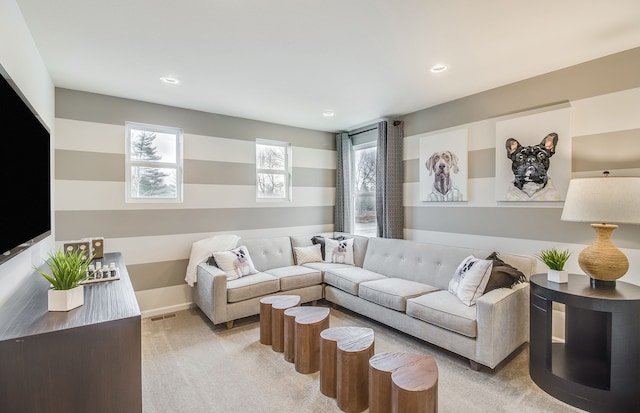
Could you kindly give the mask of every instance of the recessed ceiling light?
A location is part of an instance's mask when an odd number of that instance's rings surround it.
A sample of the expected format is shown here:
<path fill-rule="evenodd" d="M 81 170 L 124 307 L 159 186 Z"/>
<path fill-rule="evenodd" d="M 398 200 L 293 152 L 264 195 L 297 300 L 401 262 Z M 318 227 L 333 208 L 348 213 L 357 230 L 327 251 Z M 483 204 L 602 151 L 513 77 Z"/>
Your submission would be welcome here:
<path fill-rule="evenodd" d="M 438 64 L 432 67 L 431 67 L 430 71 L 434 73 L 442 72 L 447 70 L 447 66 L 443 64 Z"/>
<path fill-rule="evenodd" d="M 323 114 L 324 117 L 332 117 L 336 114 L 332 111 L 324 111 Z"/>
<path fill-rule="evenodd" d="M 179 82 L 179 80 L 175 78 L 171 77 L 161 77 L 160 80 L 165 83 L 170 84 L 178 84 Z"/>

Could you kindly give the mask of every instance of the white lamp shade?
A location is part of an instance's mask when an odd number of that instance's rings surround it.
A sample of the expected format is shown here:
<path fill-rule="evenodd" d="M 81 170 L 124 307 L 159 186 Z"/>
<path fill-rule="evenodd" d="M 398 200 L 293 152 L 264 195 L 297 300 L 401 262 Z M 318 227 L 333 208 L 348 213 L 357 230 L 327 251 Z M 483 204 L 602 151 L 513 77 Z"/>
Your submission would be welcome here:
<path fill-rule="evenodd" d="M 615 224 L 640 224 L 640 177 L 605 177 L 574 179 L 570 181 L 561 218 L 564 221 L 570 221 Z"/>

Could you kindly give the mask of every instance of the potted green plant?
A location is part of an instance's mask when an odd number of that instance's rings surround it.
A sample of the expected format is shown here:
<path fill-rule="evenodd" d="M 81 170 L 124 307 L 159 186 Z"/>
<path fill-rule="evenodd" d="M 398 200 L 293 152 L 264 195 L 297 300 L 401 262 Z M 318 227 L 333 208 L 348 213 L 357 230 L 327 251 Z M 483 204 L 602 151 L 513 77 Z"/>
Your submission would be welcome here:
<path fill-rule="evenodd" d="M 50 274 L 35 266 L 35 270 L 47 280 L 52 285 L 48 292 L 48 307 L 49 311 L 68 311 L 84 304 L 83 285 L 80 283 L 86 279 L 88 268 L 94 256 L 87 256 L 87 252 L 79 249 L 72 251 L 57 251 L 49 253 L 49 259 L 47 263 L 49 267 Z"/>
<path fill-rule="evenodd" d="M 565 265 L 572 253 L 568 249 L 561 251 L 558 250 L 554 247 L 547 249 L 543 249 L 534 255 L 547 266 L 549 269 L 547 273 L 548 279 L 550 281 L 558 283 L 564 283 L 568 282 L 568 272 L 564 268 Z"/>

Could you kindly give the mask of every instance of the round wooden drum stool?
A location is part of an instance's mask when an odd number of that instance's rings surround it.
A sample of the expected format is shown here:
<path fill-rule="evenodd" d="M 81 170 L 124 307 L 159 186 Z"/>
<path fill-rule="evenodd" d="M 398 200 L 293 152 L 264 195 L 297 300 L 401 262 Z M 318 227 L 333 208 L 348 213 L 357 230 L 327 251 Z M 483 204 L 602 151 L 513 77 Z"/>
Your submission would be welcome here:
<path fill-rule="evenodd" d="M 320 332 L 329 327 L 329 319 L 330 309 L 323 307 L 302 306 L 285 310 L 285 343 L 286 347 L 285 354 L 285 359 L 290 362 L 291 348 L 293 346 L 293 359 L 296 371 L 303 374 L 307 374 L 317 372 L 320 368 Z"/>
<path fill-rule="evenodd" d="M 436 363 L 432 356 L 399 352 L 386 352 L 377 354 L 369 360 L 369 413 L 407 412 L 418 413 L 437 412 L 437 388 L 438 372 Z"/>
<path fill-rule="evenodd" d="M 365 410 L 369 403 L 368 370 L 368 362 L 374 353 L 374 334 L 372 328 L 352 327 L 332 327 L 321 332 L 321 348 L 320 389 L 323 394 L 329 397 L 335 397 L 339 408 L 348 413 L 356 413 Z"/>
<path fill-rule="evenodd" d="M 284 352 L 284 311 L 289 308 L 300 305 L 300 296 L 296 295 L 275 295 L 262 298 L 260 301 L 260 343 L 268 345 L 271 344 L 274 351 L 280 352 Z"/>

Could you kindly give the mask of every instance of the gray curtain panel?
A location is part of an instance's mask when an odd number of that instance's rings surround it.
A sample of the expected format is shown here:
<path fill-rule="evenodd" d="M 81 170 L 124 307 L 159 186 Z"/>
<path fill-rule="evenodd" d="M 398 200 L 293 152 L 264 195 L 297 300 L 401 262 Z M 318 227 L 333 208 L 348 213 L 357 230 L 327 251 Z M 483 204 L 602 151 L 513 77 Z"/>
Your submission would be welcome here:
<path fill-rule="evenodd" d="M 352 195 L 351 180 L 351 141 L 348 133 L 341 133 L 336 136 L 337 159 L 336 172 L 336 190 L 334 214 L 334 231 L 352 233 L 352 214 L 351 199 Z"/>
<path fill-rule="evenodd" d="M 377 154 L 376 165 L 376 195 L 377 233 L 378 237 L 402 239 L 404 222 L 403 209 L 403 121 L 383 121 L 378 124 Z"/>

